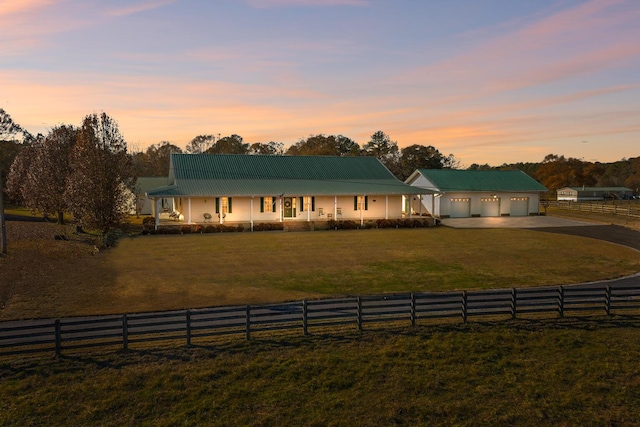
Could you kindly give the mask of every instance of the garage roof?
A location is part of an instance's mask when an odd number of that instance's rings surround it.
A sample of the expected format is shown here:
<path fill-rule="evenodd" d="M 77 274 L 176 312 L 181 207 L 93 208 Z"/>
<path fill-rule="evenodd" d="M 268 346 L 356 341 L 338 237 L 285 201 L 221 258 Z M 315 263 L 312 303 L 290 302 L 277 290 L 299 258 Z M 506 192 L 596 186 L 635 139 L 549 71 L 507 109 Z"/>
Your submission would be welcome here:
<path fill-rule="evenodd" d="M 414 183 L 421 175 L 433 184 L 433 188 L 441 192 L 464 191 L 491 191 L 522 192 L 544 192 L 548 189 L 525 173 L 519 170 L 491 170 L 487 171 L 469 170 L 435 169 L 418 169 L 405 181 L 408 183 Z"/>

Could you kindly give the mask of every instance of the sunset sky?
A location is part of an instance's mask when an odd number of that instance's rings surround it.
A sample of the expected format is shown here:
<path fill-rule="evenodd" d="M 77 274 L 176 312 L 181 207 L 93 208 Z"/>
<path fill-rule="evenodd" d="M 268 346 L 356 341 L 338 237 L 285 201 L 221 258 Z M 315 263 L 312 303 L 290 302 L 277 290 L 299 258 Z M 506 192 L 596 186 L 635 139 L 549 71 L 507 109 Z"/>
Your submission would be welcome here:
<path fill-rule="evenodd" d="M 343 134 L 363 146 L 377 129 L 386 132 L 401 148 L 413 144 L 432 145 L 446 155 L 453 154 L 464 165 L 540 161 L 549 153 L 605 162 L 640 156 L 640 0 L 109 0 L 0 0 L 0 106 L 19 124 L 35 135 L 61 124 L 79 125 L 86 114 L 105 112 L 118 121 L 120 130 L 133 150 L 138 151 L 165 139 L 183 148 L 197 134 L 241 135 L 247 143 L 277 141 L 289 145 L 312 134 Z"/>

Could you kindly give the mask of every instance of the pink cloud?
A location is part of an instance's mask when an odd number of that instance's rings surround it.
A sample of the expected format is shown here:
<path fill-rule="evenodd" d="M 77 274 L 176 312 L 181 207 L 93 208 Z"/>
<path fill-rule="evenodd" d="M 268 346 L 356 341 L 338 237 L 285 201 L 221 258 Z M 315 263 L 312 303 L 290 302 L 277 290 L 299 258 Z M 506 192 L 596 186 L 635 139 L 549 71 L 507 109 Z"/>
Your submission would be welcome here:
<path fill-rule="evenodd" d="M 153 1 L 147 1 L 142 3 L 130 5 L 126 7 L 117 9 L 113 9 L 109 11 L 109 15 L 114 16 L 125 16 L 143 12 L 163 7 L 169 4 L 175 3 L 178 0 L 157 0 Z"/>
<path fill-rule="evenodd" d="M 370 2 L 367 0 L 246 0 L 252 7 L 261 8 L 285 7 L 298 6 L 366 6 Z"/>

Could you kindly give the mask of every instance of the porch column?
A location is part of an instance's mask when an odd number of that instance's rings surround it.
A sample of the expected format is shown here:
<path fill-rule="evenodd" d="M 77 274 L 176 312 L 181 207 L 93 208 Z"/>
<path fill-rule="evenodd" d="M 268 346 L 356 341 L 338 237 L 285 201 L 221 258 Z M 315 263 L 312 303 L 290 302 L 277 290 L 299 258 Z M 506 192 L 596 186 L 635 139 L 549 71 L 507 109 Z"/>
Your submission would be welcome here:
<path fill-rule="evenodd" d="M 424 195 L 420 194 L 418 197 L 419 203 L 419 212 L 421 218 L 422 216 L 422 196 Z"/>
<path fill-rule="evenodd" d="M 160 222 L 159 214 L 160 210 L 158 207 L 158 199 L 154 198 L 153 200 L 153 204 L 155 208 L 154 216 L 155 218 L 155 230 L 158 230 Z"/>
<path fill-rule="evenodd" d="M 191 202 L 191 198 L 188 198 L 188 223 L 191 224 L 192 222 Z"/>
<path fill-rule="evenodd" d="M 362 204 L 360 207 L 360 225 L 363 226 L 363 217 L 364 211 L 365 197 L 367 196 L 363 195 L 361 199 L 362 200 Z"/>
<path fill-rule="evenodd" d="M 410 220 L 412 218 L 413 204 L 413 195 L 409 195 L 409 212 L 409 216 Z"/>
<path fill-rule="evenodd" d="M 336 220 L 337 220 L 337 196 L 334 196 L 334 206 L 333 219 Z"/>
<path fill-rule="evenodd" d="M 282 222 L 283 222 L 283 196 L 280 196 L 279 199 L 279 221 Z"/>
<path fill-rule="evenodd" d="M 252 232 L 253 230 L 254 223 L 253 216 L 253 208 L 254 196 L 251 196 L 250 201 L 250 228 Z"/>
<path fill-rule="evenodd" d="M 388 195 L 385 195 L 385 219 L 388 219 Z"/>
<path fill-rule="evenodd" d="M 307 207 L 307 222 L 310 222 L 310 217 L 311 207 L 311 197 L 313 196 L 308 196 L 309 198 L 309 205 Z M 304 200 L 305 198 L 303 196 L 303 206 L 304 204 Z"/>

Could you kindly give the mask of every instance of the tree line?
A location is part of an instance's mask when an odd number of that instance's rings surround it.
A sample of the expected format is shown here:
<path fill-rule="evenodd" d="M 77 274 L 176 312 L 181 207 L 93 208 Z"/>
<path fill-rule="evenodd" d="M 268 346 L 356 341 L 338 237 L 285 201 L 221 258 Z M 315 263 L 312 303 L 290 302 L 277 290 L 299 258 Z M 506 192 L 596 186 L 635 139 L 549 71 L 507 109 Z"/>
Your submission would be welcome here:
<path fill-rule="evenodd" d="M 80 127 L 62 125 L 52 128 L 47 135 L 33 135 L 14 122 L 4 110 L 0 108 L 0 177 L 6 177 L 6 192 L 11 199 L 35 211 L 54 216 L 62 223 L 64 213 L 72 213 L 81 224 L 106 233 L 121 222 L 129 213 L 127 199 L 135 193 L 135 180 L 141 176 L 168 176 L 171 153 L 216 154 L 337 156 L 375 156 L 399 179 L 404 181 L 417 169 L 464 169 L 453 154 L 443 155 L 436 147 L 415 144 L 402 148 L 381 130 L 374 132 L 363 146 L 345 135 L 331 135 L 319 134 L 300 139 L 286 149 L 281 141 L 246 143 L 240 135 L 221 136 L 212 134 L 196 136 L 182 149 L 167 140 L 151 145 L 144 151 L 130 152 L 115 120 L 105 113 L 86 115 Z M 472 164 L 467 170 L 516 169 L 522 170 L 544 185 L 553 193 L 560 188 L 570 186 L 625 186 L 638 192 L 640 188 L 640 156 L 611 163 L 588 162 L 549 153 L 540 163 L 517 163 L 498 166 Z M 22 142 L 17 139 L 17 134 L 22 134 Z"/>
<path fill-rule="evenodd" d="M 515 169 L 522 170 L 548 188 L 551 197 L 555 196 L 555 191 L 565 187 L 626 187 L 633 190 L 636 194 L 640 194 L 640 157 L 630 158 L 610 163 L 590 162 L 555 154 L 549 154 L 539 163 L 522 163 L 504 164 L 497 167 L 486 165 L 473 164 L 467 168 L 471 170 L 486 170 Z"/>
<path fill-rule="evenodd" d="M 166 140 L 152 145 L 145 151 L 132 154 L 139 176 L 167 176 L 171 153 L 208 154 L 278 155 L 337 156 L 376 156 L 399 180 L 405 180 L 416 168 L 457 168 L 459 163 L 452 154 L 444 155 L 433 146 L 425 146 L 416 144 L 400 149 L 396 141 L 391 140 L 390 136 L 382 131 L 377 131 L 371 135 L 369 141 L 362 146 L 350 138 L 342 135 L 329 135 L 319 134 L 300 139 L 285 150 L 284 143 L 272 141 L 267 143 L 257 142 L 252 144 L 246 143 L 239 134 L 223 137 L 212 135 L 198 135 L 188 143 L 185 150 Z"/>

